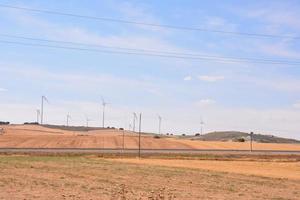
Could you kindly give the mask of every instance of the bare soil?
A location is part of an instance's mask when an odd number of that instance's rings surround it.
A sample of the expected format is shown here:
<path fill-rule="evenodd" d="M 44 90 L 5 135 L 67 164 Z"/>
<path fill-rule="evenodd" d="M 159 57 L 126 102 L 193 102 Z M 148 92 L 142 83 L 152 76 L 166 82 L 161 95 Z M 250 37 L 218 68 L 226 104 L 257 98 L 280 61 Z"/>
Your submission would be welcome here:
<path fill-rule="evenodd" d="M 171 163 L 167 163 L 163 160 L 140 160 L 142 161 L 133 160 L 137 163 L 131 163 L 127 160 L 109 160 L 93 156 L 33 156 L 23 155 L 4 156 L 0 156 L 0 199 L 6 200 L 33 199 L 68 199 L 72 200 L 77 199 L 121 200 L 130 199 L 164 199 L 168 200 L 177 199 L 189 200 L 208 199 L 237 199 L 241 200 L 266 199 L 291 199 L 293 200 L 300 199 L 300 180 L 289 176 L 287 171 L 291 170 L 291 173 L 298 172 L 294 162 L 283 166 L 279 163 L 267 167 L 277 168 L 279 173 L 283 168 L 287 168 L 282 177 L 280 178 L 260 176 L 259 174 L 254 175 L 240 172 L 245 169 L 256 168 L 258 171 L 265 163 L 254 162 L 246 164 L 245 168 L 242 163 L 229 162 L 226 164 L 221 161 L 209 161 L 205 164 L 200 162 L 186 160 L 182 163 L 176 160 Z M 195 165 L 199 166 L 204 165 L 214 166 L 219 165 L 210 169 L 198 167 L 189 167 Z M 222 172 L 218 170 L 223 164 L 228 171 Z M 267 170 L 267 168 L 262 168 L 262 170 Z"/>

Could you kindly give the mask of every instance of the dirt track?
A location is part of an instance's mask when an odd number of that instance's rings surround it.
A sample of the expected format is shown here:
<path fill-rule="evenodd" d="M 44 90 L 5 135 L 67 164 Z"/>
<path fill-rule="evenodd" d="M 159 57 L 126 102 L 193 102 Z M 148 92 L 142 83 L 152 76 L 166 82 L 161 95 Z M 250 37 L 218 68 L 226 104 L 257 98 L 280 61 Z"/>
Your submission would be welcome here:
<path fill-rule="evenodd" d="M 4 134 L 0 135 L 0 147 L 34 148 L 123 148 L 123 131 L 115 130 L 98 130 L 86 132 L 75 132 L 56 129 L 52 129 L 33 125 L 11 125 L 9 126 L 3 126 L 5 130 Z M 143 135 L 141 141 L 142 148 L 157 149 L 226 149 L 249 150 L 249 143 L 229 142 L 219 142 L 197 141 L 193 141 L 184 139 L 170 138 L 164 138 L 156 139 L 151 136 L 147 136 Z M 300 150 L 300 145 L 296 144 L 281 144 L 259 143 L 254 143 L 253 147 L 257 150 Z M 134 133 L 125 131 L 124 144 L 125 148 L 138 148 L 138 135 Z"/>

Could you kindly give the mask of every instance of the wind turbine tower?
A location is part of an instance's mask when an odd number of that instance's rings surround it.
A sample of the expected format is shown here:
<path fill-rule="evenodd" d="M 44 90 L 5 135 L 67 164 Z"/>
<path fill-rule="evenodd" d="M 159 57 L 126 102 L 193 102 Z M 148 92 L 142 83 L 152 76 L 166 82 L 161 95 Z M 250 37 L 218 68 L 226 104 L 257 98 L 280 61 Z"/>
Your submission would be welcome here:
<path fill-rule="evenodd" d="M 46 96 L 42 96 L 41 99 L 41 124 L 43 124 L 44 116 L 44 101 L 47 101 L 45 102 L 49 103 L 48 98 L 47 100 Z"/>
<path fill-rule="evenodd" d="M 159 134 L 161 134 L 161 126 L 162 118 L 159 114 L 158 116 L 159 121 L 158 128 Z"/>
<path fill-rule="evenodd" d="M 69 119 L 71 119 L 71 117 L 69 113 L 68 113 L 66 117 L 67 121 L 66 119 L 66 125 L 69 126 Z"/>
<path fill-rule="evenodd" d="M 89 119 L 87 115 L 86 117 L 86 127 L 89 127 L 89 122 L 91 121 L 90 117 Z"/>
<path fill-rule="evenodd" d="M 37 121 L 35 122 L 39 123 L 40 114 L 40 110 L 38 108 L 36 111 L 37 117 Z"/>
<path fill-rule="evenodd" d="M 135 132 L 135 125 L 137 118 L 138 118 L 136 113 L 134 111 L 133 113 L 133 132 Z"/>
<path fill-rule="evenodd" d="M 204 124 L 205 124 L 203 120 L 201 118 L 201 123 L 200 121 L 201 127 L 201 136 L 203 133 L 203 128 Z"/>
<path fill-rule="evenodd" d="M 107 101 L 106 103 L 104 99 L 101 95 L 103 109 L 102 112 L 103 110 L 102 115 L 102 126 L 104 129 L 105 123 L 105 108 L 107 104 Z"/>

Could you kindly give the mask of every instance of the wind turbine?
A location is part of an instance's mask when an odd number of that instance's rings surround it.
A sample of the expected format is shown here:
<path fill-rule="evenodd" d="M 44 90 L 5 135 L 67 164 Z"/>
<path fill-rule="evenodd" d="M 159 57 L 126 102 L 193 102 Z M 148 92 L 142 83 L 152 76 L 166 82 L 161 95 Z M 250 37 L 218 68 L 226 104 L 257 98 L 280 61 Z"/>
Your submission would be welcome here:
<path fill-rule="evenodd" d="M 38 109 L 36 109 L 37 119 L 37 121 L 35 122 L 39 123 L 40 114 L 40 110 Z"/>
<path fill-rule="evenodd" d="M 89 119 L 87 115 L 85 116 L 86 118 L 86 127 L 89 127 L 89 122 L 92 121 L 90 118 Z"/>
<path fill-rule="evenodd" d="M 103 108 L 102 117 L 102 126 L 104 129 L 105 121 L 105 108 L 108 103 L 106 102 L 105 101 L 103 97 L 101 95 L 102 104 Z"/>
<path fill-rule="evenodd" d="M 71 119 L 71 115 L 68 113 L 66 117 L 67 120 L 66 121 L 67 126 L 69 126 L 69 119 Z"/>
<path fill-rule="evenodd" d="M 133 113 L 133 132 L 135 132 L 135 123 L 137 119 L 138 118 L 136 113 L 134 111 Z"/>
<path fill-rule="evenodd" d="M 159 134 L 161 134 L 161 126 L 162 118 L 159 114 L 158 116 L 159 123 L 158 126 Z"/>
<path fill-rule="evenodd" d="M 132 124 L 130 122 L 128 128 L 129 126 L 129 130 L 131 130 L 132 126 Z"/>
<path fill-rule="evenodd" d="M 41 98 L 41 124 L 43 124 L 44 112 L 44 102 L 45 100 L 48 104 L 49 102 L 46 96 L 43 95 Z"/>
<path fill-rule="evenodd" d="M 203 133 L 203 128 L 204 124 L 205 124 L 203 120 L 201 119 L 200 123 L 201 127 L 201 136 Z"/>

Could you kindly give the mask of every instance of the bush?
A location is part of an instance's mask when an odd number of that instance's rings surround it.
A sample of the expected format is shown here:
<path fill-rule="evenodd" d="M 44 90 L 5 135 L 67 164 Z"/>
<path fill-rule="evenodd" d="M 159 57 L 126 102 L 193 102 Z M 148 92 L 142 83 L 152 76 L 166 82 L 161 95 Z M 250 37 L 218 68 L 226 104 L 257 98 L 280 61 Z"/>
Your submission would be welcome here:
<path fill-rule="evenodd" d="M 200 136 L 200 133 L 196 133 L 195 136 Z"/>
<path fill-rule="evenodd" d="M 159 135 L 155 135 L 154 138 L 156 139 L 160 139 L 160 136 Z"/>
<path fill-rule="evenodd" d="M 245 142 L 245 139 L 243 138 L 239 138 L 235 140 L 238 142 Z"/>
<path fill-rule="evenodd" d="M 124 128 L 119 128 L 119 130 L 124 130 Z"/>
<path fill-rule="evenodd" d="M 24 125 L 38 125 L 40 123 L 36 122 L 25 122 Z"/>
<path fill-rule="evenodd" d="M 182 134 L 182 136 L 186 136 L 186 134 Z"/>
<path fill-rule="evenodd" d="M 0 121 L 0 125 L 9 125 L 10 123 L 11 122 L 6 122 Z"/>

